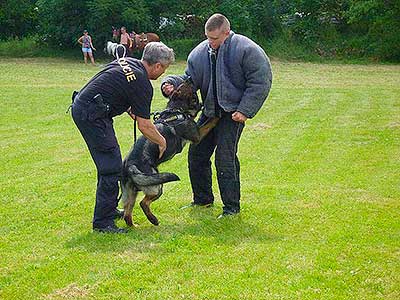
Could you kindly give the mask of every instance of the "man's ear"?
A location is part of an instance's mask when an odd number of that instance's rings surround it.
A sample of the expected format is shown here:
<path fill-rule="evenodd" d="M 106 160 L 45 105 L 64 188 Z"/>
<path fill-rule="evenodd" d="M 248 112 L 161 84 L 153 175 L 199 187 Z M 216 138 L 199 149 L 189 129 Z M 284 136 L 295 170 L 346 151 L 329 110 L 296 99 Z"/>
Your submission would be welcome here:
<path fill-rule="evenodd" d="M 155 66 L 157 70 L 161 68 L 162 68 L 162 64 L 159 62 L 158 61 L 155 65 Z"/>

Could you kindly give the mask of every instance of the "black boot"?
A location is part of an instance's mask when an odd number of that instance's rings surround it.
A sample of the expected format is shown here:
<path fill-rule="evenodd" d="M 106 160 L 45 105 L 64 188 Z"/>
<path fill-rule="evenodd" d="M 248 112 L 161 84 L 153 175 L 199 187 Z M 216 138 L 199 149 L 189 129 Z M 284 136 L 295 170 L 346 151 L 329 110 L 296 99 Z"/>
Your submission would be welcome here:
<path fill-rule="evenodd" d="M 124 216 L 124 211 L 117 208 L 115 209 L 114 220 L 117 219 L 122 219 Z"/>
<path fill-rule="evenodd" d="M 115 224 L 114 224 L 103 227 L 93 227 L 93 231 L 103 233 L 126 233 L 129 231 L 126 229 L 117 227 Z"/>

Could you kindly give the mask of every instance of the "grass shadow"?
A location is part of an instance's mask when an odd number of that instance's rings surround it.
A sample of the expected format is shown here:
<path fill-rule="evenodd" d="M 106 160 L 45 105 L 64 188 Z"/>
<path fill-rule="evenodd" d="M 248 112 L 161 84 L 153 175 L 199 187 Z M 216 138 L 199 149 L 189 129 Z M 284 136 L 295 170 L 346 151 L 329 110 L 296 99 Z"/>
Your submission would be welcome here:
<path fill-rule="evenodd" d="M 202 208 L 198 209 L 190 209 L 181 214 L 173 223 L 154 226 L 146 221 L 141 222 L 139 227 L 131 228 L 128 234 L 104 234 L 89 232 L 76 236 L 66 242 L 66 248 L 79 249 L 90 252 L 123 252 L 129 250 L 140 252 L 161 252 L 175 250 L 187 247 L 191 249 L 193 244 L 222 245 L 234 247 L 243 243 L 269 243 L 279 241 L 284 237 L 270 231 L 268 227 L 263 226 L 252 219 L 248 219 L 247 215 L 239 215 L 221 219 L 217 219 L 215 214 L 217 207 L 206 209 Z"/>

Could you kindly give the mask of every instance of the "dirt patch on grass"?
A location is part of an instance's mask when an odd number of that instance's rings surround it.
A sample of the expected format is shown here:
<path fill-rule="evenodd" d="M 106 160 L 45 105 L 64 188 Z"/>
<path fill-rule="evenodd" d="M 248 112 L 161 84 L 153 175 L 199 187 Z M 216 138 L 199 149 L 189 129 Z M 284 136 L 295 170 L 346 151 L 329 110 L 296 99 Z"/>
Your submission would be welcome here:
<path fill-rule="evenodd" d="M 392 123 L 388 124 L 388 127 L 394 129 L 400 129 L 400 122 L 390 122 Z"/>
<path fill-rule="evenodd" d="M 257 124 L 248 125 L 247 128 L 253 130 L 258 130 L 258 131 L 270 129 L 272 128 L 272 126 L 265 123 L 255 123 Z"/>
<path fill-rule="evenodd" d="M 50 294 L 46 295 L 44 299 L 77 299 L 87 297 L 91 295 L 91 291 L 94 287 L 87 285 L 79 286 L 75 283 L 71 283 L 71 284 L 63 288 L 56 290 Z"/>

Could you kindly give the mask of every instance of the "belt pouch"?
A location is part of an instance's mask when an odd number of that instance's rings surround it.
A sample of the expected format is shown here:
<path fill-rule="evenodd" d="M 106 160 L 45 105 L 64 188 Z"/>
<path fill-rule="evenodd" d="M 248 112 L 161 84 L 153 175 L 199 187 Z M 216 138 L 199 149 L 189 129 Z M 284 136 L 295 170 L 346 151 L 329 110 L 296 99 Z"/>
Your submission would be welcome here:
<path fill-rule="evenodd" d="M 105 118 L 107 117 L 110 110 L 110 109 L 109 105 L 105 103 L 101 95 L 102 94 L 98 94 L 89 102 L 88 109 L 88 120 L 90 121 L 94 121 L 101 118 Z"/>

